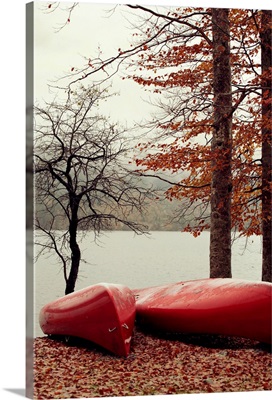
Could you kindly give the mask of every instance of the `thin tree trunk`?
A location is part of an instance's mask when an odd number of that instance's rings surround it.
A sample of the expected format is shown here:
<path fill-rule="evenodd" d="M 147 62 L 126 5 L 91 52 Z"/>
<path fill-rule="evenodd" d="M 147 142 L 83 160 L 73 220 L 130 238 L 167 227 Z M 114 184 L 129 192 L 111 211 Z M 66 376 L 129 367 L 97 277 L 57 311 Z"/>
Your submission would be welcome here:
<path fill-rule="evenodd" d="M 271 178 L 272 162 L 272 142 L 271 138 L 272 134 L 272 128 L 271 124 L 272 118 L 271 100 L 272 96 L 272 85 L 271 72 L 268 72 L 272 65 L 272 53 L 271 49 L 272 43 L 272 32 L 271 28 L 272 14 L 272 10 L 262 10 L 261 28 L 261 32 L 260 36 L 261 40 L 261 54 L 262 74 L 265 74 L 262 79 L 262 233 L 263 237 L 262 256 L 262 280 L 271 282 L 271 260 L 272 256 L 271 252 L 272 242 L 271 228 L 272 218 L 271 212 L 272 208 L 271 194 L 272 182 Z"/>
<path fill-rule="evenodd" d="M 70 197 L 71 211 L 71 219 L 69 229 L 70 240 L 71 258 L 71 266 L 68 278 L 66 284 L 65 295 L 74 292 L 76 282 L 78 275 L 79 267 L 81 258 L 81 254 L 79 246 L 77 242 L 78 217 L 78 206 L 79 202 L 75 195 L 75 197 Z"/>
<path fill-rule="evenodd" d="M 212 167 L 211 200 L 211 218 L 210 241 L 210 278 L 220 277 L 225 278 L 231 277 L 231 193 L 232 189 L 231 172 L 232 144 L 232 119 L 231 114 L 232 106 L 231 83 L 230 51 L 229 40 L 229 26 L 228 9 L 223 9 L 213 8 L 212 13 L 213 39 L 213 62 L 214 84 L 214 127 L 211 147 L 213 156 Z"/>

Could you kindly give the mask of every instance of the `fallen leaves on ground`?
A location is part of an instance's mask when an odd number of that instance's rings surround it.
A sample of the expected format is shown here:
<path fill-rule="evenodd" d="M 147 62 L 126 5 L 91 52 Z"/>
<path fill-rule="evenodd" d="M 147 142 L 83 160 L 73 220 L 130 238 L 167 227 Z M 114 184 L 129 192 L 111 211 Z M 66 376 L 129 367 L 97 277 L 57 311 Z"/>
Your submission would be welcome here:
<path fill-rule="evenodd" d="M 90 343 L 80 342 L 69 345 L 59 340 L 54 340 L 47 338 L 36 338 L 34 345 L 34 399 L 58 399 L 69 398 L 126 396 L 135 395 L 139 396 L 152 395 L 194 393 L 255 391 L 272 390 L 271 364 L 272 358 L 268 348 L 247 339 L 205 336 L 178 336 L 160 337 L 135 330 L 130 355 L 126 358 L 119 358 Z"/>

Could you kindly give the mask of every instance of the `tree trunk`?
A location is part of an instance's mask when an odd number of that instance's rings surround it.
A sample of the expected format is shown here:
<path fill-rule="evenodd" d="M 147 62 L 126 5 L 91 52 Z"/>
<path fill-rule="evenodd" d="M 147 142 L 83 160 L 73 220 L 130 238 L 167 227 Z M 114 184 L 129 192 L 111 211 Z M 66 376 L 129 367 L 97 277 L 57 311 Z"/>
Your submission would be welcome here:
<path fill-rule="evenodd" d="M 231 77 L 229 35 L 229 26 L 228 9 L 223 9 L 213 8 L 212 13 L 213 39 L 214 108 L 214 127 L 211 147 L 212 155 L 211 208 L 210 247 L 210 277 L 214 278 L 218 277 L 225 278 L 231 277 L 231 194 L 232 190 L 231 171 L 232 145 L 232 106 L 231 83 Z"/>
<path fill-rule="evenodd" d="M 269 74 L 269 70 L 272 66 L 272 59 L 271 43 L 272 32 L 271 28 L 272 12 L 271 10 L 263 10 L 262 13 L 260 39 L 261 37 L 261 54 L 262 74 L 264 74 L 262 80 L 262 233 L 263 237 L 262 256 L 262 280 L 271 282 L 271 260 L 272 256 L 271 251 L 272 242 L 271 227 L 272 220 L 271 212 L 272 208 L 271 195 L 272 182 L 271 181 L 272 159 L 272 140 L 271 142 L 272 130 L 271 124 L 272 116 L 271 108 L 272 86 L 271 71 Z"/>
<path fill-rule="evenodd" d="M 70 197 L 71 215 L 71 219 L 69 227 L 70 242 L 71 256 L 71 266 L 68 278 L 66 284 L 65 295 L 74 292 L 76 282 L 78 275 L 79 266 L 80 264 L 81 254 L 79 246 L 77 242 L 78 215 L 78 208 L 79 202 L 76 196 L 74 197 Z"/>

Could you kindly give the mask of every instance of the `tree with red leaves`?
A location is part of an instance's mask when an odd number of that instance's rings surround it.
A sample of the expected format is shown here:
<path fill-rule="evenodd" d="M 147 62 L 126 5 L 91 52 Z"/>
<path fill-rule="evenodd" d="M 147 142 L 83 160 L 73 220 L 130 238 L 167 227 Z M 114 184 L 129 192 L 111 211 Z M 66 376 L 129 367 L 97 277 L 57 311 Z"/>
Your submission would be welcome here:
<path fill-rule="evenodd" d="M 145 11 L 149 16 L 140 38 L 142 42 L 150 40 L 149 46 L 145 45 L 137 61 L 138 70 L 130 77 L 140 84 L 161 95 L 159 104 L 161 112 L 158 118 L 152 121 L 152 127 L 158 131 L 157 137 L 167 138 L 167 144 L 162 142 L 141 144 L 141 154 L 135 162 L 145 171 L 156 171 L 184 172 L 184 177 L 166 191 L 166 198 L 187 199 L 189 205 L 182 210 L 182 216 L 193 208 L 199 213 L 186 229 L 196 236 L 203 230 L 209 228 L 211 232 L 210 265 L 210 276 L 231 276 L 230 262 L 231 252 L 231 229 L 235 229 L 241 235 L 264 234 L 263 249 L 263 279 L 271 281 L 271 159 L 268 155 L 271 145 L 271 44 L 271 15 L 264 11 L 188 8 L 179 8 L 163 14 L 140 6 L 130 6 Z M 270 65 L 266 54 L 270 50 Z M 160 100 L 164 94 L 165 101 Z"/>

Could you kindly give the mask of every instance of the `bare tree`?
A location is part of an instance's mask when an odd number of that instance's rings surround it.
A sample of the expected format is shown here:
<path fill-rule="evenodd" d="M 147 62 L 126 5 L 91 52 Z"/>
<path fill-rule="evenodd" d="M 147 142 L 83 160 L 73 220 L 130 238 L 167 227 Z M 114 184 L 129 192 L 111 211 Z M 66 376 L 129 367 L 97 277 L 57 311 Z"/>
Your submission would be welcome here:
<path fill-rule="evenodd" d="M 66 101 L 47 104 L 45 108 L 35 107 L 34 148 L 35 195 L 36 204 L 35 223 L 37 235 L 36 244 L 41 245 L 41 250 L 36 256 L 53 249 L 62 263 L 66 285 L 65 294 L 73 292 L 77 278 L 81 259 L 81 253 L 79 245 L 79 232 L 83 233 L 92 229 L 97 235 L 102 230 L 111 228 L 113 224 L 130 229 L 137 233 L 145 232 L 145 227 L 131 219 L 131 213 L 136 210 L 140 213 L 143 209 L 146 197 L 149 193 L 149 189 L 140 186 L 140 181 L 128 168 L 126 159 L 132 145 L 128 138 L 124 137 L 125 130 L 111 124 L 109 120 L 99 114 L 99 103 L 110 96 L 106 89 L 101 90 L 97 87 L 85 88 L 81 85 L 80 90 L 70 93 Z M 40 235 L 44 236 L 43 240 L 39 240 Z"/>

